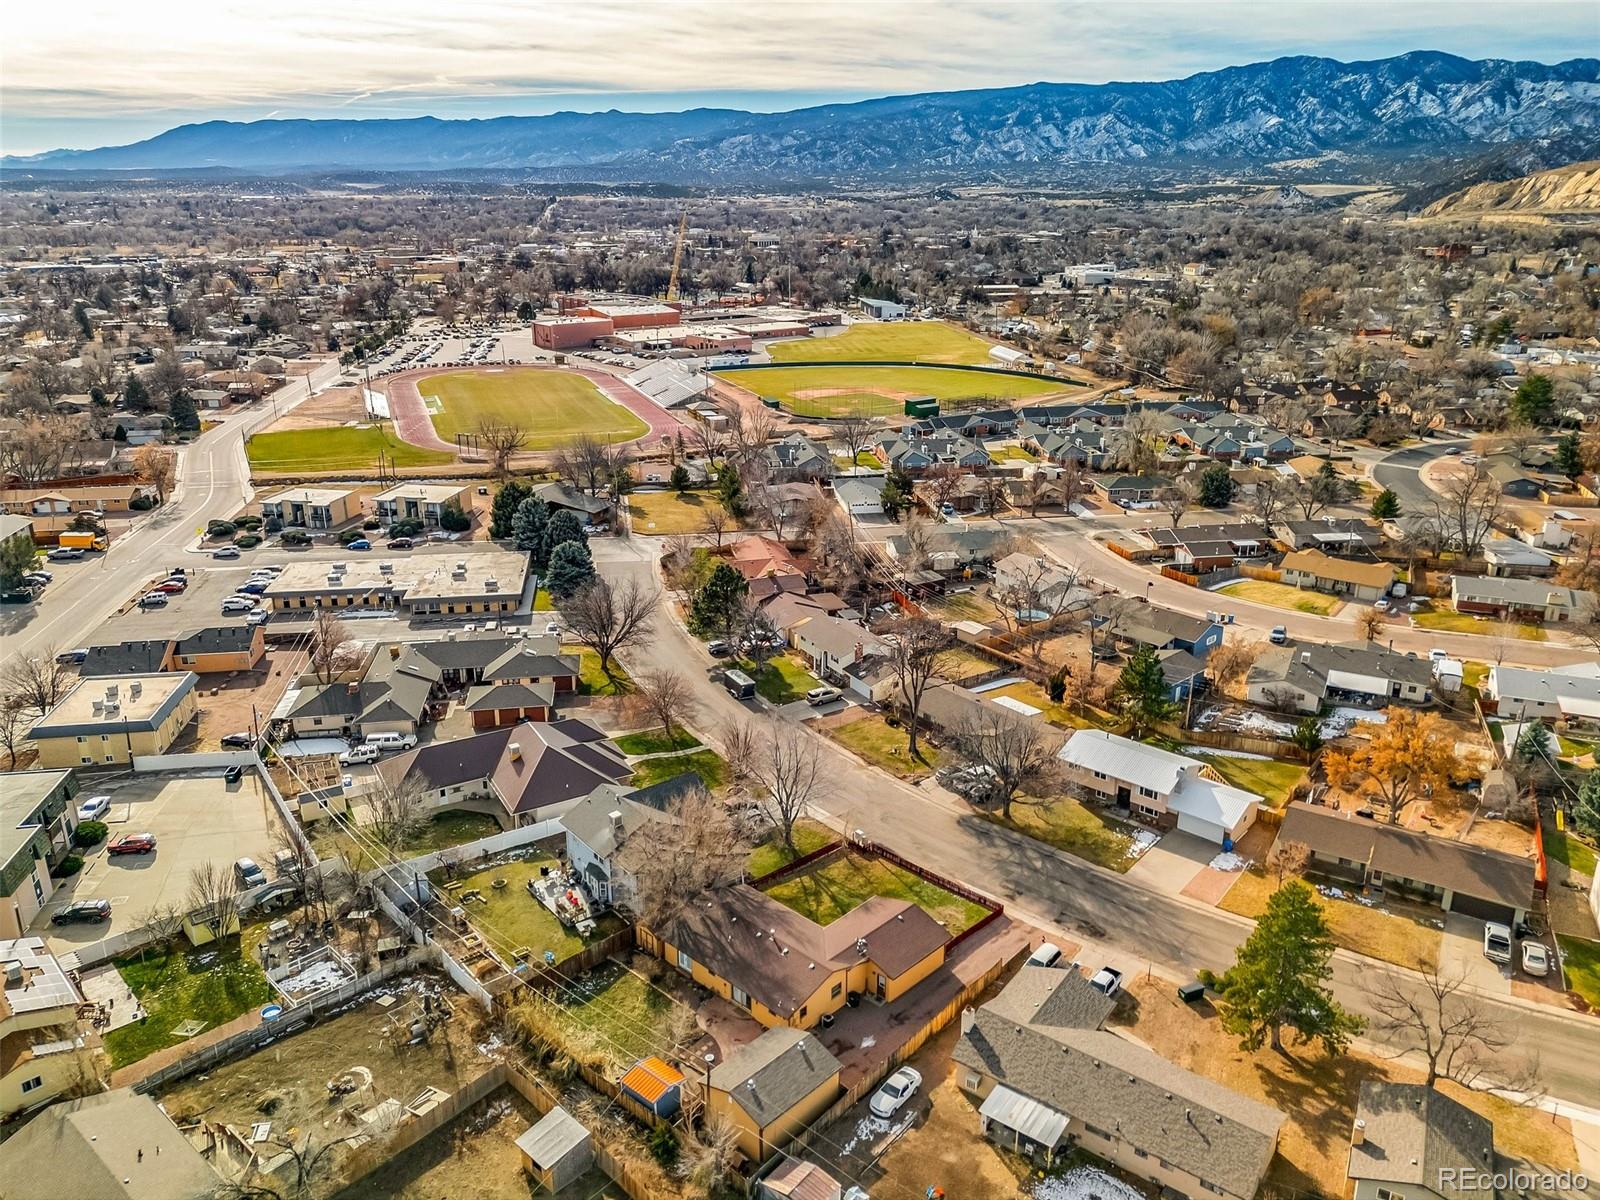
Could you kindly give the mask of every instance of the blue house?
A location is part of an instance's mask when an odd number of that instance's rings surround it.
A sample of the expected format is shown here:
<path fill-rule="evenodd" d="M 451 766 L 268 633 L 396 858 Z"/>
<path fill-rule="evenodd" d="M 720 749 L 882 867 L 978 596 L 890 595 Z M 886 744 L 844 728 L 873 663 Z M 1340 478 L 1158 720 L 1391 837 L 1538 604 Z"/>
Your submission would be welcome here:
<path fill-rule="evenodd" d="M 1168 698 L 1175 702 L 1186 702 L 1192 693 L 1197 694 L 1206 689 L 1205 664 L 1186 650 L 1173 648 L 1159 651 L 1157 657 L 1168 685 Z"/>
<path fill-rule="evenodd" d="M 1224 627 L 1221 622 L 1179 613 L 1150 604 L 1129 600 L 1107 618 L 1112 638 L 1152 647 L 1157 650 L 1179 649 L 1202 661 L 1224 639 Z"/>

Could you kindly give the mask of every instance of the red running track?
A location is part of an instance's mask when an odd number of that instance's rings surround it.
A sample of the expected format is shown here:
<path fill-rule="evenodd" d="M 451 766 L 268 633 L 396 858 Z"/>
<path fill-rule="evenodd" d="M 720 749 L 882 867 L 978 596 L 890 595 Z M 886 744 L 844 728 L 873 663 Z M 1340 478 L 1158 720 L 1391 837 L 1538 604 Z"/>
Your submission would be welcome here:
<path fill-rule="evenodd" d="M 561 371 L 579 375 L 590 381 L 608 398 L 621 405 L 647 423 L 650 430 L 634 442 L 656 442 L 674 435 L 684 427 L 681 421 L 637 389 L 616 376 L 590 368 L 562 365 L 507 365 L 503 367 L 486 364 L 472 367 L 421 368 L 388 376 L 373 383 L 385 391 L 396 434 L 402 440 L 424 449 L 458 453 L 457 445 L 438 437 L 417 385 L 417 381 L 431 376 L 469 371 Z"/>

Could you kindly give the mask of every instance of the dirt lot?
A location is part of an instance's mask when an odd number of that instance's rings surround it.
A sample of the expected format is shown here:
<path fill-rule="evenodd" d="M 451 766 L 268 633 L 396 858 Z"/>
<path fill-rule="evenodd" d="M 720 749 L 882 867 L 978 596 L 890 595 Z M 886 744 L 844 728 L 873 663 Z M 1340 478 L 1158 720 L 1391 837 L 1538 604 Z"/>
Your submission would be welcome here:
<path fill-rule="evenodd" d="M 270 425 L 264 432 L 277 432 L 328 427 L 365 419 L 359 388 L 332 388 L 299 404 L 291 411 Z"/>
<path fill-rule="evenodd" d="M 278 1124 L 324 1118 L 330 1111 L 327 1082 L 357 1066 L 372 1073 L 370 1091 L 352 1098 L 352 1107 L 365 1107 L 391 1097 L 407 1105 L 428 1085 L 453 1093 L 489 1067 L 493 1048 L 482 1012 L 440 976 L 418 973 L 377 990 L 360 1006 L 202 1075 L 188 1077 L 159 1096 L 174 1118 L 202 1118 L 242 1125 L 269 1118 Z M 421 1014 L 424 994 L 443 999 L 452 1013 L 428 1045 L 407 1045 L 410 1021 Z"/>
<path fill-rule="evenodd" d="M 230 733 L 250 731 L 256 721 L 264 723 L 273 710 L 304 656 L 302 652 L 287 649 L 269 650 L 254 671 L 201 676 L 197 692 L 198 720 L 185 730 L 173 752 L 215 750 L 220 748 L 220 738 Z"/>

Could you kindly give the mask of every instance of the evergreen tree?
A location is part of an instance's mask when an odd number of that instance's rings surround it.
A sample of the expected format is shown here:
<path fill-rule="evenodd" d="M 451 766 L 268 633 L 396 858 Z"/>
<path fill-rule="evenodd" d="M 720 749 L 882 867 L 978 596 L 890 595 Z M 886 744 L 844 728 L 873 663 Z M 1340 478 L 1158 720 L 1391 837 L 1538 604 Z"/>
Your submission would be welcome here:
<path fill-rule="evenodd" d="M 719 562 L 696 592 L 691 603 L 690 622 L 692 628 L 699 636 L 726 636 L 739 612 L 748 589 L 746 581 L 727 563 Z"/>
<path fill-rule="evenodd" d="M 670 476 L 670 484 L 680 494 L 686 492 L 691 485 L 691 477 L 687 468 L 681 463 L 673 467 Z"/>
<path fill-rule="evenodd" d="M 517 549 L 536 554 L 543 547 L 543 534 L 549 519 L 549 509 L 544 500 L 530 496 L 520 501 L 515 511 L 513 522 L 513 535 Z"/>
<path fill-rule="evenodd" d="M 1332 974 L 1330 963 L 1334 945 L 1327 923 L 1311 889 L 1299 880 L 1288 881 L 1272 895 L 1248 940 L 1238 949 L 1235 964 L 1214 983 L 1223 1000 L 1222 1027 L 1241 1038 L 1241 1048 L 1254 1051 L 1266 1043 L 1281 1053 L 1283 1028 L 1292 1029 L 1301 1041 L 1319 1040 L 1330 1055 L 1342 1052 L 1363 1023 L 1339 1007 L 1326 985 Z"/>
<path fill-rule="evenodd" d="M 583 540 L 564 542 L 556 546 L 550 556 L 548 566 L 543 575 L 543 582 L 552 597 L 558 601 L 564 601 L 596 577 L 591 555 L 587 545 Z"/>
<path fill-rule="evenodd" d="M 1554 754 L 1555 747 L 1551 745 L 1552 738 L 1550 731 L 1542 722 L 1534 721 L 1526 725 L 1516 741 L 1515 752 L 1518 759 L 1524 763 L 1544 762 Z"/>
<path fill-rule="evenodd" d="M 1391 489 L 1385 488 L 1374 499 L 1370 509 L 1371 516 L 1380 520 L 1395 518 L 1401 514 L 1401 505 L 1398 495 Z"/>
<path fill-rule="evenodd" d="M 1600 771 L 1591 770 L 1585 775 L 1573 807 L 1573 822 L 1577 829 L 1592 839 L 1600 839 Z"/>
<path fill-rule="evenodd" d="M 1200 476 L 1198 492 L 1198 502 L 1203 506 L 1211 508 L 1221 508 L 1230 503 L 1234 497 L 1236 485 L 1227 466 L 1217 462 L 1204 470 Z"/>
<path fill-rule="evenodd" d="M 744 516 L 745 504 L 741 480 L 737 470 L 732 463 L 724 463 L 718 472 L 717 481 L 718 496 L 728 513 L 736 518 Z"/>
<path fill-rule="evenodd" d="M 1581 454 L 1579 433 L 1569 432 L 1560 438 L 1556 445 L 1554 455 L 1554 466 L 1557 471 L 1568 478 L 1574 478 L 1583 473 L 1583 463 Z"/>
<path fill-rule="evenodd" d="M 113 435 L 113 441 L 121 443 L 127 442 L 128 436 L 125 426 L 119 422 L 115 428 Z"/>
<path fill-rule="evenodd" d="M 21 590 L 23 573 L 33 569 L 38 553 L 30 536 L 22 536 L 0 543 L 0 592 L 12 592 Z"/>
<path fill-rule="evenodd" d="M 1552 417 L 1554 404 L 1553 385 L 1549 377 L 1535 373 L 1526 377 L 1519 386 L 1509 405 L 1512 418 L 1536 426 L 1548 424 Z"/>
<path fill-rule="evenodd" d="M 494 539 L 505 539 L 513 536 L 518 506 L 531 495 L 529 487 L 513 479 L 502 485 L 496 494 L 492 505 L 489 535 Z"/>
<path fill-rule="evenodd" d="M 518 320 L 532 320 L 535 315 L 535 311 L 534 307 L 530 301 L 525 300 L 518 306 L 517 313 Z"/>
<path fill-rule="evenodd" d="M 472 518 L 464 510 L 458 502 L 451 501 L 441 509 L 440 518 L 440 525 L 442 529 L 451 532 L 464 532 L 470 529 L 472 524 Z"/>
<path fill-rule="evenodd" d="M 176 428 L 181 431 L 198 432 L 201 426 L 198 410 L 193 399 L 186 389 L 178 389 L 172 396 L 169 402 L 169 414 Z"/>
<path fill-rule="evenodd" d="M 1116 687 L 1123 712 L 1130 717 L 1137 731 L 1171 718 L 1179 711 L 1179 704 L 1170 698 L 1170 688 L 1155 650 L 1148 646 L 1142 646 L 1128 658 Z"/>
<path fill-rule="evenodd" d="M 130 374 L 125 385 L 123 397 L 128 407 L 137 413 L 143 413 L 148 411 L 151 405 L 151 397 L 148 389 L 138 374 Z"/>
<path fill-rule="evenodd" d="M 573 541 L 584 542 L 580 520 L 568 509 L 551 512 L 542 535 L 540 548 L 534 553 L 534 568 L 542 570 L 549 561 L 555 549 L 564 543 Z"/>

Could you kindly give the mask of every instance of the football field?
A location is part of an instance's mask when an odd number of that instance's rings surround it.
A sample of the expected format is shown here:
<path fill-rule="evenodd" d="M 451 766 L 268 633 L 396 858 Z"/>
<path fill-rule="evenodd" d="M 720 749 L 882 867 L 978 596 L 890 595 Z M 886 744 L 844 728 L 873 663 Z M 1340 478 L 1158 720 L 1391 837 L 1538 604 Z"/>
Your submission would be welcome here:
<path fill-rule="evenodd" d="M 888 367 L 823 364 L 807 366 L 719 371 L 716 375 L 766 398 L 776 398 L 785 409 L 801 417 L 835 417 L 854 414 L 886 416 L 902 413 L 906 399 L 928 395 L 947 405 L 958 403 L 1008 402 L 1015 399 L 1070 393 L 1073 388 L 1057 380 L 980 371 L 955 367 Z"/>
<path fill-rule="evenodd" d="M 546 450 L 563 444 L 584 433 L 607 442 L 629 441 L 645 435 L 650 427 L 631 411 L 605 396 L 593 383 L 579 375 L 563 371 L 499 370 L 489 368 L 431 375 L 416 381 L 438 437 L 450 442 L 459 434 L 472 434 L 485 422 L 511 424 L 528 433 L 527 450 Z"/>

